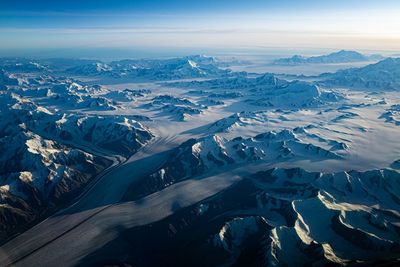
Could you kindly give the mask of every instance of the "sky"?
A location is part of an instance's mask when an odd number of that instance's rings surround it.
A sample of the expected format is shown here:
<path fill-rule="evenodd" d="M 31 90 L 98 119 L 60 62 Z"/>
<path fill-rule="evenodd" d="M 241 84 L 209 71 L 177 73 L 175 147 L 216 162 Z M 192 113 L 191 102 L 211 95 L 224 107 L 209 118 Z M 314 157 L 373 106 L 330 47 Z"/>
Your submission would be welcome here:
<path fill-rule="evenodd" d="M 0 0 L 0 55 L 34 51 L 65 53 L 69 51 L 121 50 L 134 49 L 138 51 L 207 51 L 214 49 L 219 51 L 262 50 L 318 50 L 355 49 L 362 51 L 377 51 L 400 52 L 400 1 L 396 0 L 273 0 L 174 0 L 170 1 L 154 0 L 139 1 L 135 0 L 68 0 L 45 0 Z"/>

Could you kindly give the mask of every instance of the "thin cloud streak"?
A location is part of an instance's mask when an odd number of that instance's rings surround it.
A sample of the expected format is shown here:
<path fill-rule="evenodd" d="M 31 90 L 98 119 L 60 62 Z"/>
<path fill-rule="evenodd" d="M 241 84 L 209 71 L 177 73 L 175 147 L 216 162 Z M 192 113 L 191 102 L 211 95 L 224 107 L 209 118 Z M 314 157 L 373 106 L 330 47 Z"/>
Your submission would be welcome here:
<path fill-rule="evenodd" d="M 308 11 L 297 12 L 293 11 L 275 13 L 270 10 L 266 13 L 257 12 L 251 13 L 228 13 L 216 14 L 212 13 L 174 14 L 151 12 L 145 14 L 140 12 L 101 13 L 69 12 L 30 12 L 36 18 L 25 23 L 0 20 L 0 48 L 19 47 L 28 49 L 32 46 L 53 48 L 59 46 L 67 47 L 96 46 L 122 47 L 127 46 L 154 46 L 154 44 L 171 47 L 199 46 L 212 47 L 255 47 L 263 45 L 281 47 L 320 47 L 388 50 L 399 49 L 400 45 L 400 23 L 397 10 L 374 9 L 370 10 L 326 11 L 322 12 Z M 39 14 L 46 14 L 52 19 L 48 20 Z M 81 16 L 86 19 L 76 20 L 76 16 Z"/>

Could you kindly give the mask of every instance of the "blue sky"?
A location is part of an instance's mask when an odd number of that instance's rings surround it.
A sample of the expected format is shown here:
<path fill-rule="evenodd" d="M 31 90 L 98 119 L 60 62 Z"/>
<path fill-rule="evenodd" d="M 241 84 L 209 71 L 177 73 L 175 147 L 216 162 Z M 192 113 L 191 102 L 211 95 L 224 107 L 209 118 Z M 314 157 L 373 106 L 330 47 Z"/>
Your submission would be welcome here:
<path fill-rule="evenodd" d="M 400 0 L 338 0 L 334 1 L 298 0 L 203 0 L 199 1 L 181 0 L 168 1 L 154 0 L 141 1 L 115 0 L 108 1 L 102 0 L 68 1 L 0 0 L 0 50 L 58 49 L 63 48 L 79 49 L 90 48 L 146 48 L 150 49 L 167 48 L 217 48 L 221 49 L 250 48 L 316 48 L 337 49 L 344 48 L 364 50 L 383 50 L 392 51 L 400 48 Z"/>
<path fill-rule="evenodd" d="M 377 7 L 384 5 L 399 6 L 398 0 L 337 0 L 333 1 L 327 0 L 323 1 L 319 0 L 229 0 L 168 0 L 147 0 L 142 1 L 134 0 L 71 0 L 67 1 L 63 0 L 53 1 L 49 0 L 45 1 L 41 0 L 2 0 L 0 4 L 1 10 L 6 11 L 35 11 L 39 12 L 58 11 L 68 11 L 72 12 L 91 11 L 115 11 L 138 10 L 146 12 L 161 11 L 195 11 L 199 10 L 203 11 L 226 10 L 257 10 L 261 8 L 273 8 L 296 9 L 300 8 L 304 9 L 341 8 L 354 8 Z"/>

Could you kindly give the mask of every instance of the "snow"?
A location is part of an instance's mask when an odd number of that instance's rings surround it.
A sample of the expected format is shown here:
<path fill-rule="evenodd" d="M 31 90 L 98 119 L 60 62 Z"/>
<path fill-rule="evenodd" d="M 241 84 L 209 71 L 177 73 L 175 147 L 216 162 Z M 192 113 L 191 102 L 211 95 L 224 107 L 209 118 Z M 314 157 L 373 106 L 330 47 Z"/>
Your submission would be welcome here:
<path fill-rule="evenodd" d="M 258 218 L 254 217 L 246 217 L 244 218 L 235 218 L 231 221 L 226 223 L 221 229 L 219 233 L 215 236 L 214 240 L 214 244 L 218 246 L 222 246 L 226 250 L 232 253 L 238 253 L 234 250 L 238 250 L 242 242 L 249 236 L 258 232 Z"/>
<path fill-rule="evenodd" d="M 321 83 L 331 86 L 341 86 L 361 88 L 365 88 L 375 90 L 400 90 L 400 58 L 387 58 L 377 63 L 368 65 L 362 68 L 356 68 L 341 70 L 332 74 L 324 74 L 320 77 L 325 80 Z"/>
<path fill-rule="evenodd" d="M 321 64 L 342 63 L 359 62 L 368 61 L 372 61 L 377 59 L 381 59 L 384 57 L 377 55 L 367 56 L 355 51 L 339 50 L 341 51 L 330 53 L 332 54 L 325 55 L 308 57 L 304 57 L 299 55 L 295 55 L 290 58 L 283 58 L 275 60 L 272 64 L 283 65 L 288 65 L 288 66 L 304 64 Z"/>
<path fill-rule="evenodd" d="M 20 263 L 28 265 L 51 264 L 60 259 L 75 266 L 86 254 L 104 246 L 116 236 L 117 232 L 109 230 L 153 224 L 160 220 L 169 220 L 190 208 L 194 217 L 199 216 L 199 228 L 217 218 L 222 219 L 218 229 L 205 238 L 229 255 L 229 262 L 233 263 L 244 250 L 253 236 L 265 236 L 263 254 L 271 266 L 300 265 L 317 259 L 321 264 L 391 258 L 398 252 L 399 184 L 399 158 L 398 59 L 390 58 L 372 65 L 311 77 L 272 74 L 238 73 L 221 67 L 215 58 L 200 55 L 166 59 L 128 60 L 108 62 L 70 60 L 58 65 L 52 61 L 26 61 L 7 63 L 17 66 L 18 71 L 10 67 L 0 72 L 0 146 L 4 152 L 0 157 L 0 211 L 0 218 L 9 218 L 10 223 L 22 213 L 29 224 L 48 204 L 58 208 L 57 201 L 77 188 L 84 191 L 75 203 L 1 247 L 9 257 L 0 256 L 1 265 L 8 260 L 26 256 Z M 222 211 L 224 204 L 219 197 L 238 181 L 246 178 L 254 189 L 244 198 L 234 197 L 235 204 L 242 204 L 239 210 Z M 352 62 L 358 55 L 343 51 L 333 55 L 337 58 L 342 55 Z M 313 63 L 324 69 L 326 63 Z"/>

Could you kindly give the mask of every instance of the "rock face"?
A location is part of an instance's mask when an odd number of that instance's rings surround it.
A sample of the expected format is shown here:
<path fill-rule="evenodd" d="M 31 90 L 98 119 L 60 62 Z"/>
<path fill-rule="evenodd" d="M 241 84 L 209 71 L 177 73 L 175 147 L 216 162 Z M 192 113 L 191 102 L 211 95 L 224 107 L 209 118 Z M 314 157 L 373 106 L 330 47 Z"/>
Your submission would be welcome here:
<path fill-rule="evenodd" d="M 399 213 L 400 173 L 392 169 L 384 169 L 362 172 L 354 171 L 329 173 L 317 172 L 310 172 L 300 168 L 285 169 L 273 168 L 254 174 L 210 198 L 183 209 L 160 221 L 144 226 L 136 227 L 122 233 L 120 237 L 92 257 L 98 261 L 111 248 L 124 240 L 131 245 L 129 250 L 117 255 L 109 255 L 107 260 L 124 258 L 126 262 L 134 265 L 138 263 L 154 266 L 163 263 L 174 264 L 180 266 L 212 266 L 217 265 L 238 266 L 338 266 L 358 264 L 371 265 L 387 264 L 397 266 L 400 249 Z M 150 253 L 152 257 L 139 258 Z M 158 238 L 159 242 L 154 243 L 154 238 Z"/>
<path fill-rule="evenodd" d="M 8 126 L 7 133 L 2 132 L 0 139 L 0 149 L 5 152 L 0 157 L 0 192 L 1 214 L 0 219 L 2 227 L 0 231 L 0 239 L 6 238 L 25 225 L 35 220 L 44 212 L 50 208 L 71 199 L 78 194 L 83 186 L 94 176 L 112 164 L 110 160 L 76 149 L 66 146 L 52 140 L 46 139 L 28 130 L 22 125 L 14 126 L 12 132 Z"/>
<path fill-rule="evenodd" d="M 108 150 L 121 155 L 128 156 L 147 143 L 153 136 L 149 130 L 140 123 L 128 117 L 114 116 L 83 115 L 60 113 L 53 113 L 42 107 L 37 105 L 31 101 L 13 94 L 3 94 L 2 99 L 5 103 L 9 102 L 11 108 L 5 107 L 2 119 L 7 127 L 13 122 L 22 124 L 28 129 L 51 139 L 62 141 L 72 142 L 76 145 L 87 146 L 93 146 L 96 148 Z"/>
<path fill-rule="evenodd" d="M 112 161 L 102 156 L 98 156 L 96 151 L 110 151 L 117 155 L 128 156 L 133 154 L 153 137 L 151 133 L 139 123 L 131 119 L 115 116 L 108 117 L 54 113 L 25 98 L 12 93 L 0 93 L 0 148 L 3 152 L 0 156 L 0 220 L 1 224 L 0 237 L 3 240 L 37 219 L 44 213 L 53 210 L 77 196 L 91 179 L 111 165 Z"/>
<path fill-rule="evenodd" d="M 240 137 L 228 140 L 217 135 L 213 135 L 199 139 L 192 139 L 180 145 L 172 154 L 167 162 L 157 171 L 142 181 L 141 185 L 136 188 L 135 192 L 140 195 L 148 194 L 150 192 L 154 192 L 172 184 L 187 178 L 203 174 L 210 171 L 225 167 L 259 162 L 264 161 L 287 161 L 305 158 L 316 160 L 334 159 L 339 160 L 343 157 L 338 153 L 347 146 L 340 147 L 329 140 L 325 141 L 327 149 L 322 147 L 301 141 L 295 132 L 288 130 L 284 130 L 280 132 L 267 132 L 248 139 Z"/>
<path fill-rule="evenodd" d="M 393 259 L 400 249 L 398 226 L 395 222 L 399 218 L 399 214 L 393 212 L 398 209 L 398 200 L 400 185 L 397 180 L 400 174 L 392 170 L 376 170 L 364 172 L 314 173 L 308 172 L 301 169 L 273 169 L 258 173 L 253 176 L 254 182 L 257 187 L 262 189 L 262 193 L 257 196 L 257 208 L 268 214 L 265 218 L 274 227 L 270 234 L 270 243 L 265 255 L 268 262 L 273 265 L 286 265 L 298 264 L 302 265 L 308 262 L 332 262 L 339 264 L 361 261 Z M 286 215 L 284 210 L 291 211 Z"/>
<path fill-rule="evenodd" d="M 337 86 L 343 86 L 363 88 L 379 90 L 400 90 L 400 58 L 388 58 L 375 64 L 372 64 L 361 68 L 357 68 L 342 70 L 332 74 L 326 74 L 320 75 L 324 80 L 322 83 L 326 85 Z"/>
<path fill-rule="evenodd" d="M 218 234 L 214 236 L 213 242 L 215 246 L 221 247 L 228 252 L 231 256 L 233 261 L 237 260 L 241 253 L 241 249 L 246 246 L 246 241 L 257 235 L 261 236 L 265 233 L 269 226 L 263 217 L 250 216 L 248 217 L 237 217 L 225 223 L 223 227 L 220 230 Z"/>
<path fill-rule="evenodd" d="M 76 197 L 93 178 L 113 164 L 111 157 L 129 157 L 148 142 L 154 135 L 135 119 L 147 119 L 139 116 L 122 116 L 110 115 L 104 116 L 84 114 L 80 111 L 116 110 L 119 104 L 112 98 L 118 98 L 101 85 L 86 85 L 79 81 L 63 77 L 58 78 L 48 75 L 49 70 L 41 65 L 32 61 L 10 60 L 1 60 L 2 66 L 8 71 L 0 70 L 0 148 L 2 152 L 0 156 L 0 240 L 4 240 L 39 219 L 48 212 L 53 212 Z M 80 68 L 88 75 L 93 71 L 111 71 L 106 65 L 87 62 L 92 68 Z M 150 90 L 132 90 L 128 89 L 121 92 L 125 97 L 143 97 Z M 43 75 L 34 75 L 39 71 Z M 71 110 L 80 110 L 72 113 Z"/>

